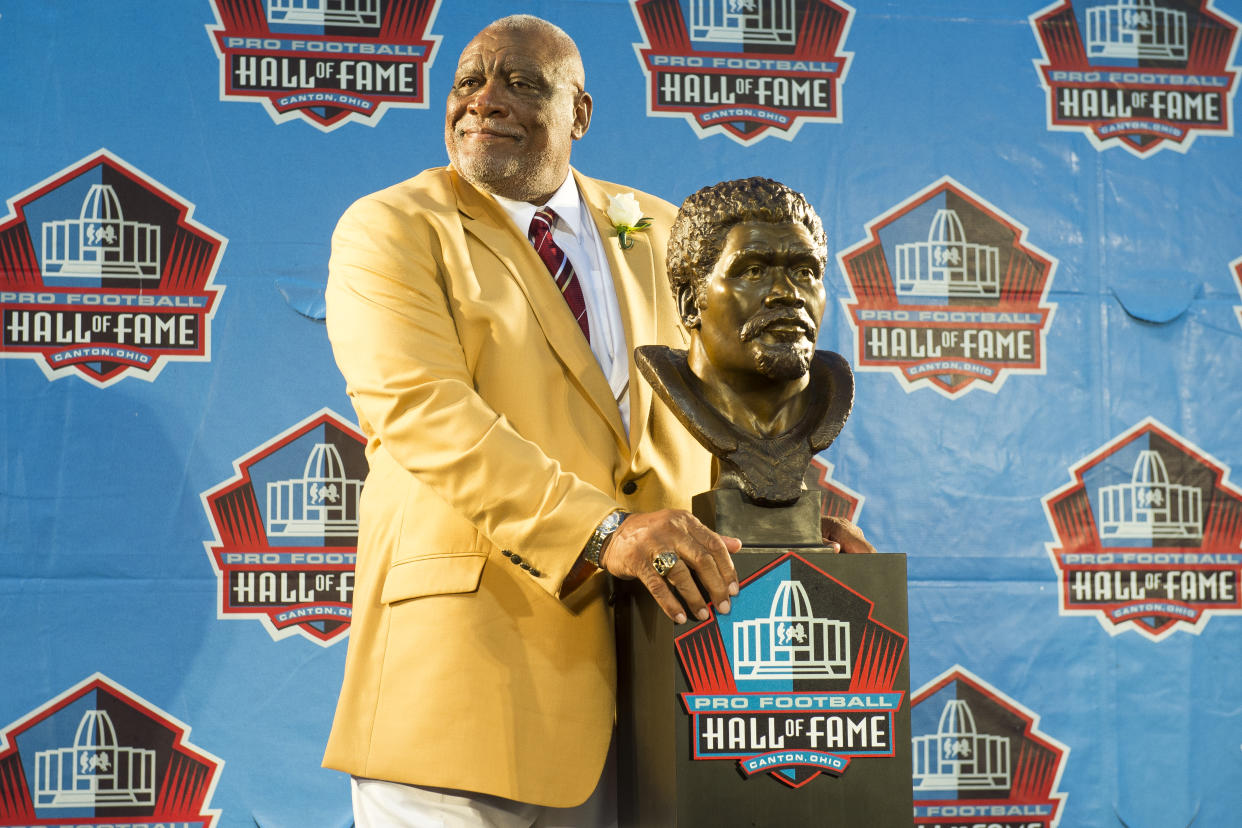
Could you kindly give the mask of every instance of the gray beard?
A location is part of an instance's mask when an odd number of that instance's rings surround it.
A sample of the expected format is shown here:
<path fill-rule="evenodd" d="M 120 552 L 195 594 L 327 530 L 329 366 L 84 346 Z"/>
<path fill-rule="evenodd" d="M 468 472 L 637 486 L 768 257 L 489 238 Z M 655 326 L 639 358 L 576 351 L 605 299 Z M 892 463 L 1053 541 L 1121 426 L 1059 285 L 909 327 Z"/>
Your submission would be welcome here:
<path fill-rule="evenodd" d="M 450 154 L 455 168 L 472 184 L 488 192 L 517 201 L 530 201 L 541 197 L 555 190 L 561 182 L 547 180 L 553 177 L 549 172 L 550 166 L 547 158 L 537 158 L 526 164 L 517 159 L 473 158 L 468 162 L 455 152 Z"/>
<path fill-rule="evenodd" d="M 517 201 L 528 201 L 538 197 L 555 188 L 542 186 L 538 180 L 541 170 L 533 165 L 523 165 L 515 161 L 504 162 L 482 161 L 463 165 L 460 171 L 465 178 L 476 186 L 489 192 Z"/>

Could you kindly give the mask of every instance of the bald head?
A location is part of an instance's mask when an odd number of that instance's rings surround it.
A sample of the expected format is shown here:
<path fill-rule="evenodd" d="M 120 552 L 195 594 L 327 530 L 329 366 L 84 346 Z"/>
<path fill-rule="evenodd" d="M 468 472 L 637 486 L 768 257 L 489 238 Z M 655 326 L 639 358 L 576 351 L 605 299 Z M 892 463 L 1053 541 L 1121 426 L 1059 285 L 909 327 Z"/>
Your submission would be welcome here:
<path fill-rule="evenodd" d="M 510 33 L 517 37 L 538 37 L 542 39 L 546 47 L 545 55 L 550 65 L 556 65 L 555 70 L 564 82 L 572 84 L 579 91 L 583 89 L 585 84 L 584 69 L 579 50 L 570 36 L 558 26 L 544 19 L 529 14 L 515 14 L 496 20 L 481 31 L 480 35 L 492 32 L 501 32 Z"/>
<path fill-rule="evenodd" d="M 580 53 L 570 37 L 553 23 L 528 15 L 513 15 L 493 22 L 476 35 L 462 52 L 446 107 L 446 146 L 454 167 L 470 182 L 493 194 L 542 205 L 568 177 L 571 143 L 587 132 L 592 108 L 591 97 L 583 90 L 584 74 Z"/>

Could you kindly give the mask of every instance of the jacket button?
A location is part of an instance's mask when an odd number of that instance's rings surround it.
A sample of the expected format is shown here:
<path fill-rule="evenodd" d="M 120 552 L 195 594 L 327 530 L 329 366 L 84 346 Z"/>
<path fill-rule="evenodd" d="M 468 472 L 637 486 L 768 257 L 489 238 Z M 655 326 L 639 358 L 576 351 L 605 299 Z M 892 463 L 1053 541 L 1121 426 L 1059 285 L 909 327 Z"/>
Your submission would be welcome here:
<path fill-rule="evenodd" d="M 522 562 L 521 566 L 520 564 L 521 568 L 529 572 L 533 570 L 532 569 L 529 563 Z"/>
<path fill-rule="evenodd" d="M 522 563 L 522 559 L 519 555 L 515 554 L 511 554 L 510 559 L 512 563 L 520 565 Z"/>
<path fill-rule="evenodd" d="M 503 556 L 508 557 L 512 555 L 512 551 L 506 549 L 505 550 L 501 550 L 502 557 Z"/>
<path fill-rule="evenodd" d="M 637 490 L 637 482 L 630 480 L 624 483 L 621 490 L 625 495 L 633 495 Z"/>
<path fill-rule="evenodd" d="M 530 568 L 528 571 L 532 576 L 536 577 L 540 577 L 542 574 L 540 571 L 534 568 Z"/>

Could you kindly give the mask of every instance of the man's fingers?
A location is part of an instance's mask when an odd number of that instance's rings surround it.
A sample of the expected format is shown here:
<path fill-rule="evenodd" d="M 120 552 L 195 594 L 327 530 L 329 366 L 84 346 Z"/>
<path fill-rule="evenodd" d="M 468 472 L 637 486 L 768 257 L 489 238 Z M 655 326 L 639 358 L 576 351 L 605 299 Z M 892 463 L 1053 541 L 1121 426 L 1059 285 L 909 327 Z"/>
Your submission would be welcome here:
<path fill-rule="evenodd" d="M 853 554 L 860 554 L 875 553 L 875 548 L 866 539 L 861 529 L 855 524 L 842 518 L 825 516 L 821 518 L 821 534 L 825 541 L 835 541 L 839 546 L 839 552 Z"/>
<path fill-rule="evenodd" d="M 637 574 L 639 578 L 662 610 L 674 623 L 679 624 L 685 623 L 687 616 L 681 604 L 664 578 L 659 575 L 653 565 Z"/>
<path fill-rule="evenodd" d="M 709 616 L 706 604 L 688 568 L 683 561 L 669 571 L 665 576 L 665 581 L 675 588 L 692 614 L 700 621 L 706 620 Z"/>
<path fill-rule="evenodd" d="M 601 558 L 602 566 L 617 577 L 636 577 L 641 580 L 666 614 L 677 623 L 683 623 L 687 615 L 678 599 L 678 594 L 695 617 L 706 618 L 708 613 L 704 592 L 722 614 L 730 611 L 730 597 L 738 593 L 738 578 L 730 555 L 742 546 L 738 539 L 718 535 L 708 529 L 688 512 L 677 510 L 663 510 L 658 512 L 635 514 L 625 521 L 605 546 Z"/>
<path fill-rule="evenodd" d="M 738 594 L 738 577 L 732 561 L 732 553 L 741 548 L 741 540 L 716 534 L 695 519 L 690 523 L 688 536 L 684 545 L 686 550 L 684 556 L 690 558 L 690 563 L 719 608 L 724 613 L 729 612 L 728 597 Z"/>

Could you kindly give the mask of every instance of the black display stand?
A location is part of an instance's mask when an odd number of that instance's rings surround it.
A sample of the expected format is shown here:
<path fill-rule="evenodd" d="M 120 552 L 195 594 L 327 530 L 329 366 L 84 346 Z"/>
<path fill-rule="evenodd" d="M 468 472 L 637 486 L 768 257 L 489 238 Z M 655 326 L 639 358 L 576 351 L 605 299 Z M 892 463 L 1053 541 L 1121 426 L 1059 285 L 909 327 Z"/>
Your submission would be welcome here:
<path fill-rule="evenodd" d="M 912 824 L 912 801 L 906 560 L 901 554 L 839 555 L 811 545 L 757 546 L 732 506 L 721 506 L 714 492 L 695 500 L 700 518 L 749 542 L 733 559 L 743 586 L 730 614 L 674 627 L 637 581 L 617 585 L 619 825 L 640 828 L 715 826 L 838 826 L 842 828 L 909 828 Z M 732 517 L 719 522 L 702 500 L 707 497 Z M 765 510 L 764 522 L 780 525 L 773 510 Z"/>

